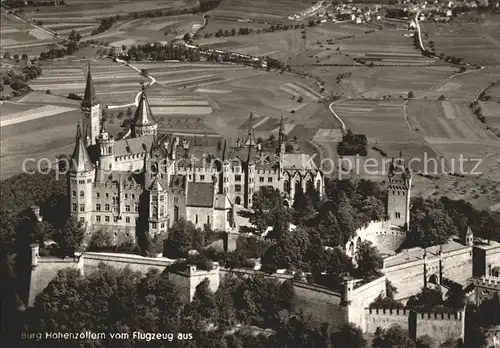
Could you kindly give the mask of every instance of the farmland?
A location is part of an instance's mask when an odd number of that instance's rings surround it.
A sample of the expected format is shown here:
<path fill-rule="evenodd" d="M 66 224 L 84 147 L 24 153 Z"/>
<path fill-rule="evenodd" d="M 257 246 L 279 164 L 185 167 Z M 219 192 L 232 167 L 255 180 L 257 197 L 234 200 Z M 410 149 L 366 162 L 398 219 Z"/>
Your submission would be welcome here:
<path fill-rule="evenodd" d="M 500 16 L 496 15 L 489 15 L 476 20 L 468 21 L 470 17 L 466 16 L 460 20 L 445 24 L 431 23 L 423 23 L 422 30 L 426 34 L 424 43 L 427 47 L 431 41 L 433 41 L 436 54 L 442 54 L 446 56 L 461 58 L 466 62 L 473 64 L 486 65 L 497 65 L 500 61 L 500 55 L 497 54 L 500 47 Z"/>
<path fill-rule="evenodd" d="M 2 38 L 2 43 L 0 51 L 2 56 L 9 51 L 12 55 L 17 54 L 21 55 L 25 54 L 38 56 L 41 52 L 46 51 L 48 46 L 58 41 L 49 34 L 41 29 L 34 27 L 10 14 L 7 14 L 2 8 L 1 15 L 1 23 L 0 27 Z"/>
<path fill-rule="evenodd" d="M 305 3 L 292 0 L 260 0 L 252 1 L 251 7 L 246 0 L 228 0 L 223 2 L 213 11 L 209 14 L 213 18 L 249 19 L 253 19 L 264 22 L 280 22 L 287 19 L 287 17 L 303 10 L 311 6 L 310 4 Z"/>
<path fill-rule="evenodd" d="M 185 7 L 193 6 L 195 2 L 180 0 L 170 1 L 167 3 L 160 1 L 136 1 L 132 2 L 121 0 L 108 1 L 100 0 L 82 1 L 84 0 L 67 0 L 64 5 L 54 7 L 50 6 L 32 7 L 28 8 L 23 11 L 24 15 L 36 21 L 42 21 L 44 26 L 56 32 L 60 35 L 66 36 L 73 29 L 82 34 L 88 34 L 94 29 L 98 27 L 101 19 L 104 18 L 119 15 L 125 15 L 129 13 L 145 11 L 169 9 L 177 9 Z"/>
<path fill-rule="evenodd" d="M 88 37 L 88 39 L 103 41 L 108 42 L 111 46 L 120 47 L 123 45 L 129 46 L 139 44 L 144 44 L 155 41 L 168 41 L 177 38 L 182 38 L 183 35 L 188 32 L 194 33 L 197 29 L 203 25 L 203 19 L 201 15 L 180 15 L 178 16 L 152 18 L 132 19 L 116 23 L 113 27 L 100 34 Z"/>

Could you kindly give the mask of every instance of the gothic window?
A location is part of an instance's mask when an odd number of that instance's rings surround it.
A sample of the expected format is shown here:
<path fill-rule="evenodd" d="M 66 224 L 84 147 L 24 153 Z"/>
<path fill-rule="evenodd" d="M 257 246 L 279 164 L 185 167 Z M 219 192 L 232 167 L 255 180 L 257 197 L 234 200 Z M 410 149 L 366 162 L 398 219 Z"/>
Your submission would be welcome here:
<path fill-rule="evenodd" d="M 125 221 L 126 219 L 126 223 L 130 223 L 130 217 L 126 217 Z"/>
<path fill-rule="evenodd" d="M 235 185 L 235 192 L 241 192 L 241 185 Z"/>
<path fill-rule="evenodd" d="M 96 204 L 96 211 L 101 211 L 101 204 Z"/>
<path fill-rule="evenodd" d="M 111 154 L 112 152 L 112 148 L 110 145 L 108 148 L 108 154 Z"/>
<path fill-rule="evenodd" d="M 227 217 L 226 217 L 228 222 L 230 222 L 232 220 L 232 216 L 230 211 L 227 212 Z"/>
<path fill-rule="evenodd" d="M 160 198 L 160 202 L 163 202 L 164 200 L 164 195 L 160 195 L 159 198 Z"/>
<path fill-rule="evenodd" d="M 72 190 L 72 197 L 76 197 L 76 190 Z"/>
<path fill-rule="evenodd" d="M 241 181 L 241 175 L 235 175 L 235 181 L 239 181 L 237 182 Z"/>
<path fill-rule="evenodd" d="M 164 207 L 162 207 L 164 206 L 160 207 L 160 217 L 163 217 L 164 215 Z"/>
<path fill-rule="evenodd" d="M 110 217 L 109 216 L 105 216 L 105 222 L 109 223 L 110 221 Z"/>
<path fill-rule="evenodd" d="M 268 177 L 268 183 L 272 183 L 273 182 L 273 178 L 272 177 Z"/>
<path fill-rule="evenodd" d="M 400 219 L 401 218 L 401 214 L 399 212 L 395 212 L 395 215 L 396 219 Z"/>
<path fill-rule="evenodd" d="M 85 211 L 85 207 L 83 204 L 79 206 L 79 208 L 80 212 L 84 212 Z"/>
<path fill-rule="evenodd" d="M 165 223 L 163 222 L 162 221 L 161 226 L 162 229 L 165 228 Z"/>
<path fill-rule="evenodd" d="M 195 214 L 195 224 L 198 224 L 198 214 Z"/>
<path fill-rule="evenodd" d="M 101 217 L 102 216 L 98 215 L 96 217 L 96 222 L 101 222 Z"/>
<path fill-rule="evenodd" d="M 82 190 L 80 190 L 80 197 L 84 197 L 84 191 Z"/>
<path fill-rule="evenodd" d="M 155 222 L 154 221 L 151 225 L 152 229 L 156 229 L 157 227 L 157 223 Z"/>
<path fill-rule="evenodd" d="M 72 206 L 72 211 L 75 212 L 77 211 L 77 204 L 73 203 Z"/>
<path fill-rule="evenodd" d="M 264 182 L 264 180 L 265 178 L 261 176 L 260 178 L 259 176 L 259 182 Z"/>
<path fill-rule="evenodd" d="M 124 194 L 124 199 L 128 199 L 128 194 Z"/>
<path fill-rule="evenodd" d="M 153 195 L 152 197 L 152 201 L 157 201 L 157 195 Z"/>
<path fill-rule="evenodd" d="M 98 192 L 96 192 L 96 198 L 100 198 L 100 193 Z"/>
<path fill-rule="evenodd" d="M 238 195 L 235 199 L 235 203 L 238 205 L 242 204 L 241 203 L 241 199 Z"/>
<path fill-rule="evenodd" d="M 210 216 L 207 216 L 207 220 L 206 218 L 207 222 L 207 224 L 211 225 L 210 224 Z"/>
<path fill-rule="evenodd" d="M 125 210 L 126 212 L 130 212 L 131 210 L 131 209 L 130 205 L 126 205 L 125 208 Z"/>
<path fill-rule="evenodd" d="M 205 179 L 205 175 L 200 175 L 200 181 L 204 181 Z"/>
<path fill-rule="evenodd" d="M 109 204 L 105 204 L 105 211 L 110 211 L 110 205 Z"/>
<path fill-rule="evenodd" d="M 179 208 L 178 206 L 174 206 L 174 222 L 178 222 L 179 220 Z"/>

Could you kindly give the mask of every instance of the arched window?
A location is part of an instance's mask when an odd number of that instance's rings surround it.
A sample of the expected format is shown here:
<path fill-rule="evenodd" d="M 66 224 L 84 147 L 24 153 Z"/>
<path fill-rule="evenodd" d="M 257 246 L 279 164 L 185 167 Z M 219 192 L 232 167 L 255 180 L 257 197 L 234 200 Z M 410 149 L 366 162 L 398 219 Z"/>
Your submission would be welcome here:
<path fill-rule="evenodd" d="M 238 205 L 242 204 L 241 203 L 241 199 L 238 195 L 235 199 L 235 203 Z"/>

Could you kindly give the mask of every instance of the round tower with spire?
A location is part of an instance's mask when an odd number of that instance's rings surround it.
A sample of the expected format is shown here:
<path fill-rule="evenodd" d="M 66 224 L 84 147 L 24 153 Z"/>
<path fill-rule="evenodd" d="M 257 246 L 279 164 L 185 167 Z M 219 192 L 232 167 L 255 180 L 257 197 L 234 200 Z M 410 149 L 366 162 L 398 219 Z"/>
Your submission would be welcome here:
<path fill-rule="evenodd" d="M 144 136 L 156 135 L 158 126 L 156 121 L 151 111 L 147 97 L 145 93 L 145 87 L 143 83 L 140 89 L 142 89 L 141 93 L 139 97 L 139 103 L 132 122 L 132 137 L 136 138 Z"/>
<path fill-rule="evenodd" d="M 95 176 L 94 166 L 91 162 L 89 155 L 86 148 L 81 130 L 80 123 L 77 127 L 76 142 L 69 166 L 69 182 L 70 214 L 78 220 L 84 223 L 85 226 L 88 230 L 92 224 L 92 199 L 93 187 Z"/>
<path fill-rule="evenodd" d="M 114 170 L 115 157 L 114 154 L 114 138 L 107 132 L 106 125 L 106 121 L 103 116 L 101 123 L 101 129 L 97 141 L 98 148 L 99 154 L 99 164 L 101 170 L 110 171 Z"/>

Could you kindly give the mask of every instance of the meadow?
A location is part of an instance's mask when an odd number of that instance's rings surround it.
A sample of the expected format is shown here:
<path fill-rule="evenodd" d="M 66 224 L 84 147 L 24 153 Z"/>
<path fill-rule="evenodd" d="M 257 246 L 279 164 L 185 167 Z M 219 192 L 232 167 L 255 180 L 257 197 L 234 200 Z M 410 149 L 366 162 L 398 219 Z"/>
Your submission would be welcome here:
<path fill-rule="evenodd" d="M 243 0 L 225 0 L 227 1 L 222 1 L 216 9 L 210 12 L 210 16 L 214 18 L 228 18 L 235 19 L 254 20 L 264 22 L 280 22 L 287 19 L 287 17 L 303 10 L 313 5 L 292 0 L 258 0 L 250 2 Z"/>
<path fill-rule="evenodd" d="M 466 62 L 471 64 L 486 65 L 497 65 L 500 61 L 500 57 L 497 53 L 500 46 L 500 15 L 475 16 L 473 19 L 470 15 L 467 15 L 445 24 L 428 22 L 422 23 L 422 28 L 424 35 L 424 45 L 429 47 L 431 40 L 434 43 L 435 51 L 438 55 L 442 53 L 446 56 L 461 58 Z"/>

